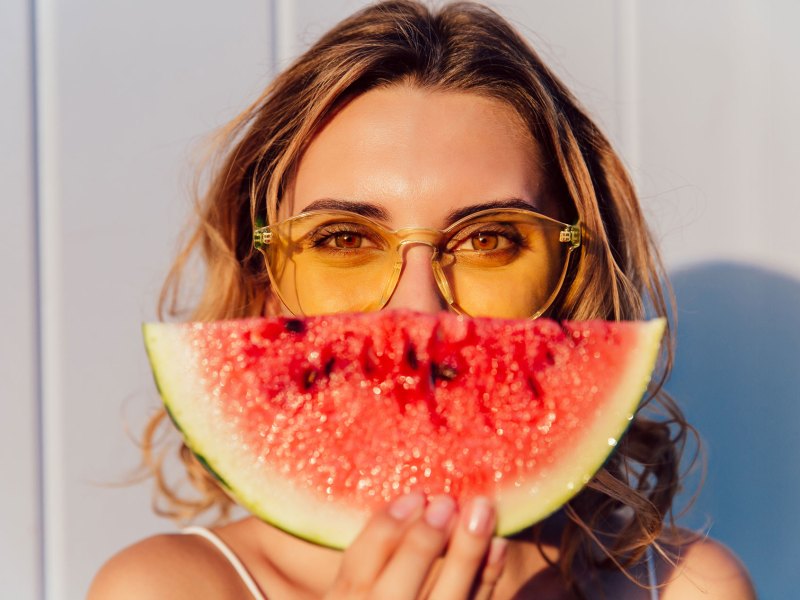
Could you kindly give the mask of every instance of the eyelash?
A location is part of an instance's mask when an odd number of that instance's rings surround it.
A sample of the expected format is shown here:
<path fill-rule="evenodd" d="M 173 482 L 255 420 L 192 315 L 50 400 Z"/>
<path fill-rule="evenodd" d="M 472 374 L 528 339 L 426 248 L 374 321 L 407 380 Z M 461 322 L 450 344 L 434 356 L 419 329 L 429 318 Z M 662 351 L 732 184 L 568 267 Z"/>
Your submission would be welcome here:
<path fill-rule="evenodd" d="M 360 236 L 379 247 L 382 245 L 379 241 L 371 238 L 369 234 L 369 230 L 351 223 L 334 223 L 320 227 L 309 234 L 308 240 L 313 248 L 324 248 L 327 250 L 340 252 L 349 250 L 326 245 L 337 235 L 348 233 Z"/>
<path fill-rule="evenodd" d="M 360 236 L 372 243 L 375 247 L 379 248 L 383 246 L 382 240 L 373 238 L 368 229 L 352 223 L 333 223 L 321 227 L 308 234 L 307 240 L 311 247 L 320 248 L 334 252 L 347 252 L 352 250 L 327 245 L 334 237 L 340 234 L 347 233 Z M 494 234 L 506 239 L 512 246 L 514 250 L 524 249 L 527 245 L 524 236 L 511 226 L 504 226 L 496 224 L 488 225 L 483 224 L 471 226 L 467 232 L 463 230 L 456 232 L 455 236 L 448 240 L 446 251 L 454 251 L 457 246 L 467 241 L 473 236 L 479 233 Z"/>
<path fill-rule="evenodd" d="M 473 226 L 469 232 L 459 231 L 454 237 L 449 240 L 448 246 L 448 250 L 451 251 L 457 246 L 467 241 L 475 235 L 481 233 L 497 235 L 506 239 L 517 249 L 521 249 L 526 246 L 524 237 L 513 227 L 506 227 L 496 224 L 488 226 L 481 226 L 477 225 Z"/>

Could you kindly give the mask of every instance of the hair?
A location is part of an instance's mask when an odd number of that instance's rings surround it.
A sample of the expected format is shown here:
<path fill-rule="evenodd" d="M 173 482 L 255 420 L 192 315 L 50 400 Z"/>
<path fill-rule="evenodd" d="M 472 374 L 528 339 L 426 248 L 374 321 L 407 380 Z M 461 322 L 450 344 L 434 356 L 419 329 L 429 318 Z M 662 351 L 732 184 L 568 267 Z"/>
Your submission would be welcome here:
<path fill-rule="evenodd" d="M 262 256 L 252 248 L 253 222 L 274 222 L 277 209 L 305 147 L 320 128 L 348 100 L 373 88 L 404 84 L 427 90 L 468 92 L 500 100 L 516 110 L 541 148 L 551 191 L 582 223 L 582 243 L 571 263 L 563 291 L 547 316 L 558 319 L 636 320 L 651 314 L 667 317 L 673 302 L 657 251 L 643 217 L 632 182 L 618 155 L 581 105 L 524 40 L 504 19 L 487 7 L 469 2 L 450 4 L 434 12 L 419 2 L 399 0 L 369 6 L 337 25 L 276 78 L 260 97 L 218 135 L 218 160 L 210 169 L 203 193 L 197 195 L 198 216 L 165 282 L 159 306 L 161 315 L 207 320 L 276 314 L 276 301 L 270 290 Z M 680 486 L 680 454 L 691 429 L 662 386 L 672 365 L 673 337 L 668 325 L 660 361 L 660 376 L 653 380 L 645 404 L 603 468 L 562 511 L 567 517 L 556 565 L 568 587 L 579 593 L 573 572 L 579 565 L 626 570 L 641 560 L 647 546 L 679 534 L 672 517 L 673 499 Z M 181 497 L 162 474 L 163 452 L 156 453 L 156 433 L 165 416 L 163 410 L 152 417 L 144 435 L 144 462 L 155 473 L 157 486 L 156 511 L 180 519 L 190 519 L 215 506 L 225 518 L 232 503 L 184 444 L 179 455 L 197 492 L 194 498 Z M 205 279 L 192 311 L 181 310 L 189 262 L 198 254 L 205 263 Z"/>

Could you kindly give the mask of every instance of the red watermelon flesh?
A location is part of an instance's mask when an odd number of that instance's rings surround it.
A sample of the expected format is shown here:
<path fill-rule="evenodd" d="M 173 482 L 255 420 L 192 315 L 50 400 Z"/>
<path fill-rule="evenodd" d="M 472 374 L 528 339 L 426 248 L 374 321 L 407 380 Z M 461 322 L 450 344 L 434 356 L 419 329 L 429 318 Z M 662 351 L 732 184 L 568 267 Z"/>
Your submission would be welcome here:
<path fill-rule="evenodd" d="M 418 489 L 429 495 L 448 493 L 461 503 L 478 494 L 493 496 L 498 505 L 498 534 L 511 534 L 547 516 L 574 495 L 603 463 L 631 420 L 653 369 L 664 322 L 566 322 L 470 318 L 456 315 L 384 311 L 362 314 L 145 325 L 145 337 L 155 375 L 167 408 L 192 449 L 226 485 L 233 497 L 260 517 L 301 537 L 334 547 L 344 547 L 354 538 L 370 513 L 402 493 Z"/>

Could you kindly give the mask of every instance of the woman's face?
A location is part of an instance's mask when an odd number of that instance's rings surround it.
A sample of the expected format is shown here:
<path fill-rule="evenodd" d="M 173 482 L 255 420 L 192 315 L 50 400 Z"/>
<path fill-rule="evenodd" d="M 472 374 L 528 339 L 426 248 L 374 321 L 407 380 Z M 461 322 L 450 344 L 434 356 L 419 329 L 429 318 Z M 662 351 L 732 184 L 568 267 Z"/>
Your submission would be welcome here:
<path fill-rule="evenodd" d="M 469 93 L 424 90 L 402 84 L 370 91 L 354 99 L 341 109 L 313 139 L 299 163 L 292 186 L 280 212 L 281 220 L 308 210 L 337 208 L 366 214 L 391 229 L 414 227 L 444 229 L 457 217 L 495 206 L 533 209 L 558 219 L 559 208 L 548 198 L 540 151 L 517 112 L 501 101 Z M 415 243 L 404 248 L 405 263 L 396 288 L 386 307 L 433 312 L 447 307 L 437 290 L 431 267 L 431 247 Z"/>

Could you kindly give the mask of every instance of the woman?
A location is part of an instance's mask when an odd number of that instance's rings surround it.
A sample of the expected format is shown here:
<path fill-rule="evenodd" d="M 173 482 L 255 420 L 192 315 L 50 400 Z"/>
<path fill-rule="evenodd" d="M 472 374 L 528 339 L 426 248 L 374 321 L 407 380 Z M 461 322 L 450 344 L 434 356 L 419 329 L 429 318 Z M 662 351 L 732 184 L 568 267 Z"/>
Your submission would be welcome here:
<path fill-rule="evenodd" d="M 290 312 L 308 314 L 349 310 L 405 308 L 434 312 L 453 306 L 465 313 L 523 318 L 544 315 L 560 319 L 638 319 L 648 303 L 662 317 L 667 311 L 661 269 L 628 175 L 608 142 L 571 95 L 508 24 L 487 8 L 466 3 L 431 12 L 420 3 L 401 1 L 371 6 L 337 26 L 280 76 L 225 132 L 220 163 L 202 200 L 199 223 L 170 275 L 163 299 L 174 313 L 186 260 L 199 248 L 208 268 L 204 292 L 190 317 L 205 320 Z M 688 428 L 679 410 L 656 385 L 649 396 L 669 417 L 659 421 L 640 413 L 600 474 L 556 516 L 510 540 L 493 539 L 494 509 L 486 498 L 460 508 L 448 497 L 402 496 L 370 521 L 354 543 L 343 553 L 307 544 L 251 517 L 216 528 L 147 539 L 121 552 L 102 568 L 90 592 L 90 598 L 362 598 L 473 598 L 754 598 L 744 567 L 721 544 L 682 533 L 669 520 L 678 481 L 679 452 Z M 490 255 L 510 253 L 523 242 L 499 228 L 497 214 L 516 210 L 531 227 L 544 222 L 580 223 L 582 242 L 573 253 L 553 252 L 546 264 L 524 264 L 524 272 L 489 286 L 460 286 L 453 280 L 433 275 L 430 244 L 418 238 L 403 249 L 404 269 L 395 282 L 384 271 L 354 283 L 293 275 L 275 265 L 288 259 L 281 250 L 268 252 L 271 275 L 253 244 L 255 225 L 306 222 L 311 214 L 342 215 L 344 225 L 326 232 L 318 246 L 327 253 L 349 252 L 372 245 L 396 229 L 447 230 L 447 240 Z M 214 506 L 226 514 L 231 503 L 183 446 L 182 455 L 189 477 L 202 495 L 197 503 L 180 499 L 158 479 L 172 515 L 188 517 Z M 152 421 L 146 440 L 148 460 L 153 433 L 164 414 Z M 452 227 L 472 234 L 452 237 Z"/>

